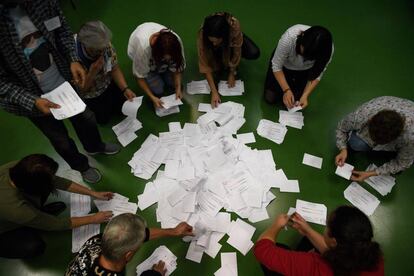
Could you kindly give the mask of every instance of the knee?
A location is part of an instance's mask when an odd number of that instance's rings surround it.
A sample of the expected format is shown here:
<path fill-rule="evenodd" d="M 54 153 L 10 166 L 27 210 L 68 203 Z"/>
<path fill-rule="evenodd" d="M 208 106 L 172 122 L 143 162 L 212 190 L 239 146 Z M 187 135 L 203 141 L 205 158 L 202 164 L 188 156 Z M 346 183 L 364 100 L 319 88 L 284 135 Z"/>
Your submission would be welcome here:
<path fill-rule="evenodd" d="M 264 93 L 264 97 L 265 101 L 269 104 L 273 104 L 277 103 L 277 98 L 278 98 L 275 91 L 273 91 L 269 89 L 265 89 Z"/>
<path fill-rule="evenodd" d="M 22 249 L 23 253 L 24 251 L 22 258 L 32 258 L 44 254 L 46 247 L 46 243 L 40 238 L 38 238 L 38 239 L 26 242 L 26 243 Z"/>

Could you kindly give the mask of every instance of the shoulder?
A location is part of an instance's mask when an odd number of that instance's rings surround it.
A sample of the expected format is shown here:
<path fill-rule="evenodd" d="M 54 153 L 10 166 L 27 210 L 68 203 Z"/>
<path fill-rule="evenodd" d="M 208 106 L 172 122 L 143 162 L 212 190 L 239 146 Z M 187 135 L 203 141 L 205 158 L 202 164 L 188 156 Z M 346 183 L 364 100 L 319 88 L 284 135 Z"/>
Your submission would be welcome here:
<path fill-rule="evenodd" d="M 102 234 L 97 234 L 99 235 L 94 236 L 87 240 L 81 248 L 76 256 L 69 265 L 65 275 L 88 275 L 86 272 L 91 268 L 96 259 L 100 256 L 101 252 L 101 244 Z"/>

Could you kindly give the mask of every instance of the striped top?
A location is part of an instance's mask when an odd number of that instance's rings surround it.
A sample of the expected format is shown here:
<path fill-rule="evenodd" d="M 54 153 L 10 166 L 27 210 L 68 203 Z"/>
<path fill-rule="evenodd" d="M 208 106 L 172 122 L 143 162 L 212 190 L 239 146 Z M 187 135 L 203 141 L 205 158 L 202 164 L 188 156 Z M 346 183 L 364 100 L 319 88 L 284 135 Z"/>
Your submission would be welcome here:
<path fill-rule="evenodd" d="M 414 158 L 414 102 L 407 99 L 389 96 L 383 96 L 371 100 L 363 104 L 353 112 L 345 116 L 338 124 L 336 131 L 336 142 L 338 149 L 343 149 L 347 147 L 348 136 L 351 131 L 355 131 L 357 135 L 369 145 L 373 150 L 386 151 L 393 151 L 397 152 L 396 158 L 384 164 L 376 169 L 376 173 L 381 175 L 386 174 L 393 174 L 408 168 L 413 164 Z M 369 135 L 368 124 L 369 120 L 381 110 L 391 110 L 395 111 L 405 118 L 404 129 L 400 136 L 390 143 L 383 145 L 378 145 L 373 142 Z"/>
<path fill-rule="evenodd" d="M 301 24 L 298 24 L 291 27 L 283 34 L 279 40 L 276 50 L 272 59 L 272 68 L 273 72 L 282 71 L 283 67 L 291 70 L 300 71 L 307 70 L 313 67 L 315 61 L 309 60 L 304 60 L 302 55 L 297 54 L 296 49 L 296 43 L 298 35 L 310 28 L 310 26 Z M 331 62 L 334 50 L 334 46 L 332 43 L 332 51 L 331 56 L 325 68 L 317 78 L 317 80 L 320 80 L 328 65 Z"/>

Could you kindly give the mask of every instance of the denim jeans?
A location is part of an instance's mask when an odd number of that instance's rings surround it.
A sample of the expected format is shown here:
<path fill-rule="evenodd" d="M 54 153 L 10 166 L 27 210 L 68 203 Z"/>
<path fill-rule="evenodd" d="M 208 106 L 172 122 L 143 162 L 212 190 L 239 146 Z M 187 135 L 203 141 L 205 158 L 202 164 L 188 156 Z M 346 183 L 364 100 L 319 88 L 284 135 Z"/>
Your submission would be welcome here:
<path fill-rule="evenodd" d="M 350 135 L 350 137 L 348 141 L 348 144 L 352 150 L 357 151 L 363 151 L 363 152 L 367 151 L 371 151 L 372 149 L 366 142 L 357 135 L 355 131 L 352 131 Z"/>

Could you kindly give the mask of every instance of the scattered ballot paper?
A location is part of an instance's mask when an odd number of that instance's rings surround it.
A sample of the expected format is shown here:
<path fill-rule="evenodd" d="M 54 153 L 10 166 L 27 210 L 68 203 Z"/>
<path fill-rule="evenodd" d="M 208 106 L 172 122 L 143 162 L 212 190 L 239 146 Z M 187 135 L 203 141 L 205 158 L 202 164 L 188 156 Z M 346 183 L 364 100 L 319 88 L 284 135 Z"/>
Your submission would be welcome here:
<path fill-rule="evenodd" d="M 257 133 L 261 136 L 270 140 L 278 144 L 284 143 L 283 142 L 284 138 L 287 132 L 287 129 L 284 125 L 277 123 L 264 119 L 261 119 L 257 128 Z"/>
<path fill-rule="evenodd" d="M 376 176 L 372 176 L 364 180 L 364 181 L 383 196 L 385 196 L 389 193 L 390 193 L 392 189 L 396 183 L 396 181 L 394 177 L 389 175 L 378 175 Z M 372 171 L 376 169 L 378 167 L 374 164 L 372 164 L 367 167 L 366 171 Z"/>
<path fill-rule="evenodd" d="M 256 141 L 255 137 L 253 133 L 254 132 L 249 132 L 251 133 L 237 134 L 236 136 L 238 140 L 244 144 L 246 144 L 255 143 Z"/>
<path fill-rule="evenodd" d="M 210 94 L 211 90 L 207 80 L 203 80 L 199 81 L 192 81 L 188 83 L 187 84 L 187 93 L 192 95 L 199 94 Z"/>
<path fill-rule="evenodd" d="M 227 81 L 220 81 L 218 85 L 218 91 L 220 95 L 225 96 L 238 96 L 243 95 L 244 91 L 244 82 L 240 80 L 236 80 L 235 85 L 234 87 L 229 88 L 228 85 Z"/>
<path fill-rule="evenodd" d="M 321 169 L 323 160 L 322 158 L 305 153 L 303 159 L 302 163 L 309 166 L 316 168 Z"/>
<path fill-rule="evenodd" d="M 78 252 L 86 241 L 90 238 L 100 233 L 100 224 L 87 224 L 89 225 L 85 225 L 78 227 L 77 227 L 72 230 L 72 253 L 74 253 Z"/>
<path fill-rule="evenodd" d="M 132 202 L 129 202 L 129 198 L 126 197 L 119 194 L 115 193 L 112 199 L 110 200 L 94 200 L 94 202 L 99 211 L 112 211 L 113 213 L 113 217 L 123 213 L 129 213 L 136 214 L 138 206 L 138 205 Z"/>
<path fill-rule="evenodd" d="M 136 118 L 138 110 L 142 104 L 143 95 L 139 97 L 134 97 L 131 102 L 130 100 L 125 101 L 122 107 L 122 112 L 125 116 L 130 117 Z"/>
<path fill-rule="evenodd" d="M 209 112 L 213 111 L 213 109 L 210 103 L 199 103 L 198 110 L 200 112 Z"/>
<path fill-rule="evenodd" d="M 126 117 L 125 119 L 116 125 L 112 127 L 112 129 L 117 136 L 118 141 L 120 142 L 122 146 L 126 146 L 138 137 L 135 133 L 135 132 L 142 128 L 142 123 L 139 121 L 134 117 Z"/>
<path fill-rule="evenodd" d="M 179 106 L 174 106 L 172 107 L 167 109 L 163 108 L 156 108 L 156 110 L 155 111 L 157 116 L 162 117 L 177 113 L 181 112 L 180 111 Z"/>
<path fill-rule="evenodd" d="M 165 264 L 166 273 L 165 274 L 166 276 L 170 275 L 176 270 L 177 266 L 177 257 L 165 246 L 160 246 L 143 262 L 136 267 L 136 270 L 137 276 L 141 275 L 144 271 L 151 270 L 153 266 L 159 263 L 159 261 L 163 261 Z"/>
<path fill-rule="evenodd" d="M 380 202 L 377 197 L 376 197 L 370 193 L 362 187 L 357 183 L 353 182 L 345 189 L 344 194 L 345 199 L 346 199 L 356 207 L 366 214 L 367 216 L 371 216 L 374 212 L 377 207 L 379 206 Z"/>
<path fill-rule="evenodd" d="M 281 183 L 280 184 L 280 192 L 284 192 L 299 193 L 300 191 L 299 184 L 298 180 L 287 180 Z"/>
<path fill-rule="evenodd" d="M 184 103 L 178 98 L 177 100 L 176 94 L 171 94 L 171 95 L 163 97 L 160 98 L 160 99 L 162 102 L 162 106 L 166 109 L 168 109 L 177 106 L 181 105 Z"/>
<path fill-rule="evenodd" d="M 345 164 L 341 167 L 342 166 L 337 166 L 337 168 L 335 172 L 335 174 L 344 178 L 350 180 L 351 176 L 352 176 L 352 172 L 354 168 L 355 167 L 347 163 L 343 163 Z"/>
<path fill-rule="evenodd" d="M 297 102 L 295 106 L 289 109 L 288 107 L 288 111 L 292 113 L 293 113 L 297 111 L 302 110 L 302 106 Z"/>
<path fill-rule="evenodd" d="M 49 92 L 40 96 L 60 106 L 60 108 L 51 108 L 50 110 L 55 119 L 60 120 L 72 117 L 82 112 L 86 109 L 86 105 L 78 95 L 71 85 L 67 81 L 62 84 L 50 92 Z"/>
<path fill-rule="evenodd" d="M 237 220 L 232 222 L 230 228 L 229 233 L 228 231 L 229 238 L 227 241 L 229 244 L 239 251 L 244 255 L 246 255 L 254 245 L 252 241 L 251 240 L 256 228 L 249 224 L 238 218 Z"/>
<path fill-rule="evenodd" d="M 238 276 L 237 257 L 236 253 L 234 252 L 227 252 L 225 253 L 221 253 L 221 268 L 214 273 L 214 276 Z"/>
<path fill-rule="evenodd" d="M 323 204 L 309 202 L 297 199 L 296 202 L 296 213 L 300 214 L 306 221 L 322 225 L 326 225 L 327 211 L 327 207 Z"/>
<path fill-rule="evenodd" d="M 279 110 L 279 123 L 280 123 L 286 126 L 290 126 L 301 130 L 304 125 L 304 117 L 301 112 L 291 112 L 283 110 Z"/>

